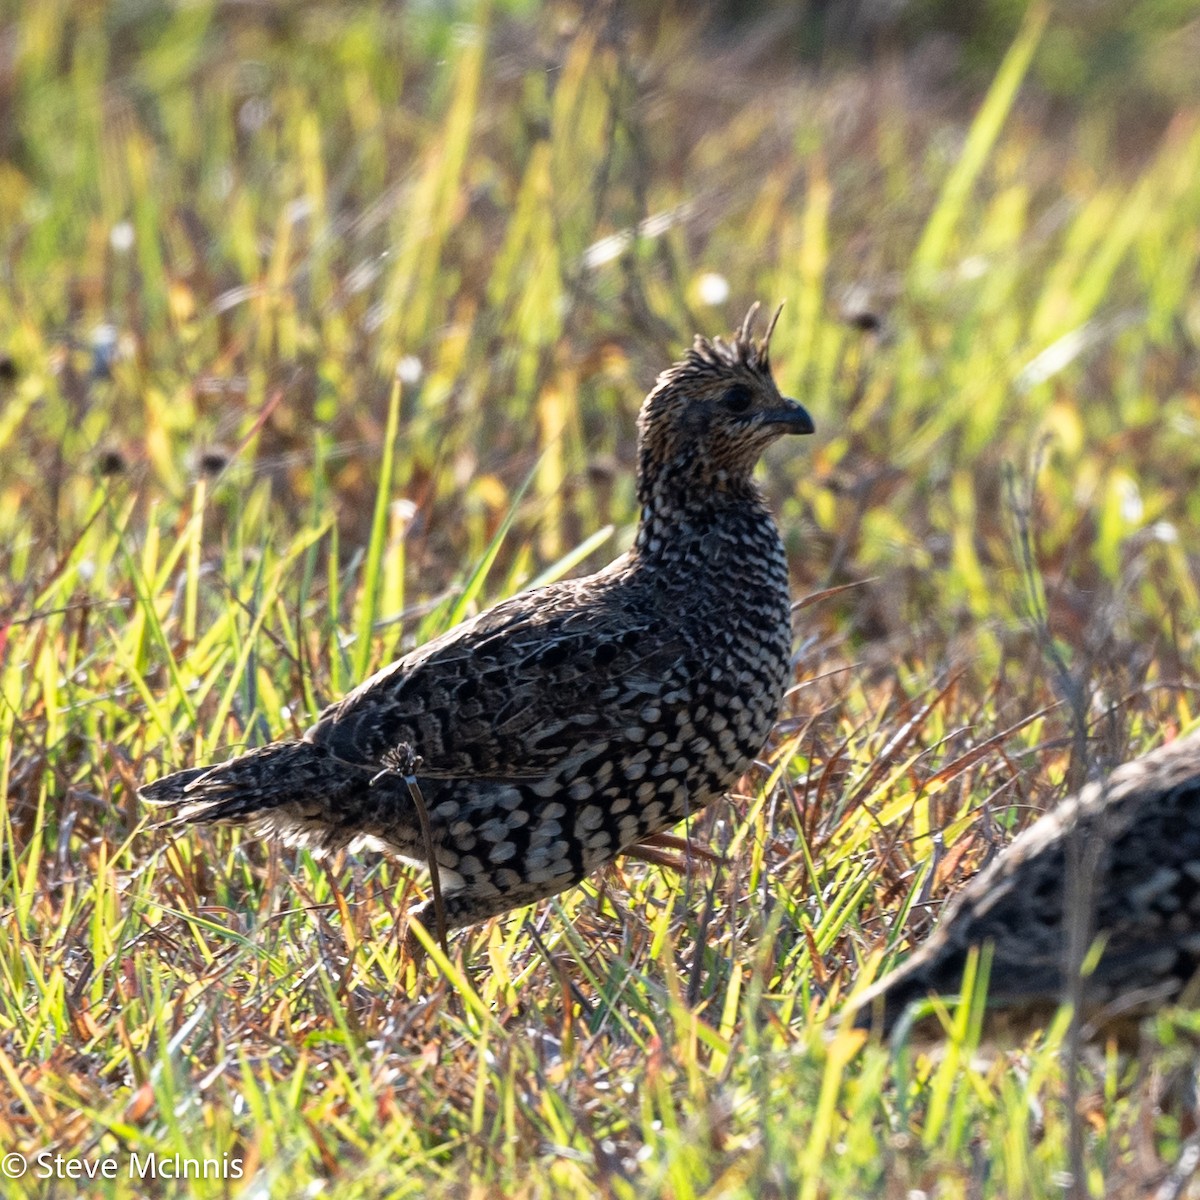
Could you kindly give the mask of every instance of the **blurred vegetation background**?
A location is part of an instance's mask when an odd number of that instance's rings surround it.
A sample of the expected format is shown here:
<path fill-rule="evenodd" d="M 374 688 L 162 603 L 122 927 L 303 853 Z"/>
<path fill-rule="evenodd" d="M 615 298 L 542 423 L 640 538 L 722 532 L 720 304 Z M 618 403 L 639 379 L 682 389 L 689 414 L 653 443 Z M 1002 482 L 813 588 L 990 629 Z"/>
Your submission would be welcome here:
<path fill-rule="evenodd" d="M 246 1159 L 248 1184 L 279 1194 L 547 1194 L 1058 1195 L 1063 1170 L 1094 1194 L 1138 1195 L 1176 1169 L 1193 1120 L 1139 1067 L 1111 1053 L 1073 1101 L 1053 1036 L 1017 1058 L 901 1061 L 819 1033 L 847 987 L 924 935 L 942 897 L 1068 786 L 1195 724 L 1200 502 L 1200 7 L 1184 0 L 862 0 L 698 5 L 511 0 L 350 4 L 45 0 L 0 8 L 0 1087 L 3 1148 L 170 1148 Z M 788 543 L 798 601 L 797 681 L 760 775 L 692 830 L 726 855 L 726 866 L 697 879 L 626 863 L 557 902 L 464 935 L 446 969 L 402 963 L 395 932 L 420 882 L 377 862 L 316 863 L 218 830 L 178 836 L 147 827 L 134 788 L 162 770 L 302 730 L 318 709 L 393 656 L 520 587 L 605 563 L 633 536 L 634 415 L 646 389 L 696 332 L 728 332 L 753 300 L 787 302 L 772 347 L 779 385 L 815 413 L 818 437 L 771 454 L 761 476 Z M 1162 1064 L 1188 1040 L 1174 1025 L 1158 1030 Z"/>

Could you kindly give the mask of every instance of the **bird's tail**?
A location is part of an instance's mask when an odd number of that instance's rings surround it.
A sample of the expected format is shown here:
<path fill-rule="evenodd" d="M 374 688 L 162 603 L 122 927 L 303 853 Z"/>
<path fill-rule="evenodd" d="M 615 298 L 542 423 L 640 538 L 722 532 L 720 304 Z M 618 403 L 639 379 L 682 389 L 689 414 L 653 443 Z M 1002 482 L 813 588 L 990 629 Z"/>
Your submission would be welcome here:
<path fill-rule="evenodd" d="M 140 798 L 149 805 L 177 808 L 176 819 L 183 821 L 244 821 L 277 825 L 280 833 L 290 826 L 327 823 L 351 793 L 360 793 L 369 785 L 370 773 L 334 756 L 326 746 L 303 741 L 275 742 L 215 766 L 187 769 L 164 777 L 139 789 Z"/>

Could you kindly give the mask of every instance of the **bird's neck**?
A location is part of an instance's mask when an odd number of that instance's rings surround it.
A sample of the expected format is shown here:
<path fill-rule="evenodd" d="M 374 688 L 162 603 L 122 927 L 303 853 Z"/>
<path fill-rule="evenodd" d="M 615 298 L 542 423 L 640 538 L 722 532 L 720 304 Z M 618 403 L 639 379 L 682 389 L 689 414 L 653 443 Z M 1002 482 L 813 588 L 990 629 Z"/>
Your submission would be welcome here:
<path fill-rule="evenodd" d="M 658 479 L 657 486 L 639 487 L 640 519 L 635 542 L 635 552 L 642 557 L 655 557 L 667 546 L 677 546 L 694 535 L 708 540 L 725 525 L 732 531 L 767 522 L 774 534 L 773 521 L 758 487 L 751 479 L 741 476 L 736 478 L 711 476 L 703 479 Z"/>
<path fill-rule="evenodd" d="M 638 476 L 638 500 L 644 514 L 648 511 L 668 513 L 753 501 L 761 502 L 759 490 L 751 477 L 753 463 L 739 465 L 734 459 L 721 465 L 706 457 L 677 451 L 668 455 L 643 445 L 640 452 Z"/>

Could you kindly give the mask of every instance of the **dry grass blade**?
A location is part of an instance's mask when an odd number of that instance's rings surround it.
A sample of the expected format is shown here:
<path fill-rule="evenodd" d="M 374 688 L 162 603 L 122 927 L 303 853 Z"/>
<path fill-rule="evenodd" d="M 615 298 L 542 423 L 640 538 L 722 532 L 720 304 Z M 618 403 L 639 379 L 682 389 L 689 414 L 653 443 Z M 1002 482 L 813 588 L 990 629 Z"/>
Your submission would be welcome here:
<path fill-rule="evenodd" d="M 382 769 L 371 778 L 371 786 L 375 786 L 380 779 L 393 774 L 401 776 L 414 803 L 421 830 L 426 859 L 432 866 L 429 873 L 436 923 L 436 931 L 443 953 L 449 956 L 448 931 L 437 856 L 428 813 L 423 794 L 416 776 L 423 761 L 410 744 L 401 744 L 386 752 L 382 760 Z"/>

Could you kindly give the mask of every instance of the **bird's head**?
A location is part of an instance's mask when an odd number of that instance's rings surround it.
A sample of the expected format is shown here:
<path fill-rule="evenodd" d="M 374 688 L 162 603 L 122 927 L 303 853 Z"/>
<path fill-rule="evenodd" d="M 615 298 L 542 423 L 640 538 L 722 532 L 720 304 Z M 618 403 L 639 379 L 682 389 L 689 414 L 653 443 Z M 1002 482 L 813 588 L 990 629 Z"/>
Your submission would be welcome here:
<path fill-rule="evenodd" d="M 752 489 L 751 474 L 764 449 L 783 434 L 808 434 L 814 431 L 813 421 L 802 405 L 779 394 L 769 365 L 769 341 L 780 311 L 773 316 L 761 341 L 753 338 L 751 330 L 759 305 L 755 303 L 730 341 L 697 337 L 687 355 L 660 374 L 639 413 L 639 499 L 644 506 L 674 505 L 725 491 L 736 494 Z"/>

